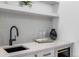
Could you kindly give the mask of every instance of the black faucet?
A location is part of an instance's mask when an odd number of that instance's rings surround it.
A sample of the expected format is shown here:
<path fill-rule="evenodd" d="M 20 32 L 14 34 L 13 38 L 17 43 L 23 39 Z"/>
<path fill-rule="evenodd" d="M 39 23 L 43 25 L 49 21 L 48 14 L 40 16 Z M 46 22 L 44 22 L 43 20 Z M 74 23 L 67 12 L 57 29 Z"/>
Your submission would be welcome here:
<path fill-rule="evenodd" d="M 10 29 L 10 36 L 9 45 L 12 45 L 12 41 L 16 41 L 16 35 L 14 39 L 12 39 L 12 29 L 15 28 L 16 30 L 17 38 L 19 35 L 18 28 L 16 26 L 12 26 Z"/>

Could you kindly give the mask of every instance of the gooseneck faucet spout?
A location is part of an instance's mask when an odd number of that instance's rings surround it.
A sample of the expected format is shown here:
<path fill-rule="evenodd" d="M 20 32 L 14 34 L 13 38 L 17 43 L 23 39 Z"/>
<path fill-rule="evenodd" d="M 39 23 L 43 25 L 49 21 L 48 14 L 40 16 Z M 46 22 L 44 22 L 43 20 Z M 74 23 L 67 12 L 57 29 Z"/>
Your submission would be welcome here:
<path fill-rule="evenodd" d="M 9 45 L 12 45 L 12 42 L 15 41 L 16 41 L 16 35 L 18 38 L 19 34 L 18 29 L 16 26 L 12 26 L 10 29 L 10 36 Z M 12 33 L 12 29 L 15 28 L 16 30 L 16 34 L 15 38 L 12 38 L 13 34 Z"/>

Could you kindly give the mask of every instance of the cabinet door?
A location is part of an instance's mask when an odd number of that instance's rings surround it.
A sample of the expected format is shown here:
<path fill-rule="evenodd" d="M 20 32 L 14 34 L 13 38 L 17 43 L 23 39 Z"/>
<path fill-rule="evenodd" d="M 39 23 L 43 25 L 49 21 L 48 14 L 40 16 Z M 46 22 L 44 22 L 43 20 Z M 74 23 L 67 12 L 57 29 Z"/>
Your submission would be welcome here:
<path fill-rule="evenodd" d="M 24 57 L 35 57 L 35 54 L 31 54 L 23 56 Z"/>
<path fill-rule="evenodd" d="M 30 53 L 30 54 L 22 56 L 23 57 L 37 57 L 37 53 Z"/>
<path fill-rule="evenodd" d="M 10 57 L 37 57 L 37 54 L 35 53 L 29 53 L 31 54 L 23 53 L 25 54 L 20 54 L 12 56 Z"/>
<path fill-rule="evenodd" d="M 39 57 L 54 57 L 54 53 L 53 49 L 47 49 L 49 50 L 44 50 L 40 51 L 37 55 Z"/>

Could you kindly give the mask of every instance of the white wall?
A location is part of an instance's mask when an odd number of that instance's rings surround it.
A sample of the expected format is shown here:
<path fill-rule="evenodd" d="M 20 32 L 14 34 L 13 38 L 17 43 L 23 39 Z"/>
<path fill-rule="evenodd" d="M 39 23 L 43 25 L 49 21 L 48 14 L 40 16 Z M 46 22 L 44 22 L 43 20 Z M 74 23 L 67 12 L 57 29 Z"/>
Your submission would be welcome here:
<path fill-rule="evenodd" d="M 4 12 L 0 12 L 0 45 L 8 45 L 9 43 L 9 38 L 10 34 L 9 36 L 10 32 L 10 28 L 11 26 L 15 25 L 18 27 L 19 31 L 19 33 L 20 33 L 18 38 L 17 39 L 15 43 L 14 41 L 14 44 L 23 43 L 34 41 L 32 40 L 38 38 L 38 36 L 41 37 L 37 34 L 39 34 L 39 32 L 46 31 L 48 31 L 49 26 L 50 28 L 51 22 L 53 20 L 49 20 L 52 19 L 47 17 L 42 16 L 44 17 L 40 16 L 31 15 L 27 15 L 23 14 L 25 15 L 21 14 L 19 14 Z M 38 3 L 33 5 L 35 6 L 31 8 L 33 9 L 32 10 L 37 10 L 35 11 L 44 12 L 42 13 L 46 12 L 47 8 L 48 10 L 48 12 L 52 12 L 51 6 L 41 3 L 42 4 Z M 39 8 L 40 6 L 40 10 Z M 36 6 L 36 9 L 35 8 Z"/>
<path fill-rule="evenodd" d="M 0 39 L 3 41 L 0 41 L 1 43 L 1 45 L 8 44 L 9 38 L 10 27 L 14 25 L 18 27 L 20 35 L 19 33 L 19 37 L 16 41 L 16 43 L 22 43 L 29 42 L 33 41 L 33 39 L 37 38 L 37 34 L 40 34 L 38 33 L 44 31 L 48 30 L 49 27 L 51 23 L 50 19 L 46 17 L 42 17 L 38 16 L 37 17 L 33 16 L 23 15 L 14 14 L 8 13 L 2 13 L 1 11 L 0 16 Z"/>
<path fill-rule="evenodd" d="M 73 41 L 75 43 L 73 51 L 74 51 L 73 55 L 74 53 L 74 56 L 78 56 L 79 58 L 79 2 L 78 1 L 74 2 L 76 1 L 72 2 L 73 1 L 69 2 L 67 2 L 63 1 L 65 2 L 60 2 L 59 13 L 60 17 L 59 22 L 59 30 L 58 28 L 59 32 L 59 38 L 60 40 L 64 40 Z M 62 42 L 61 41 L 61 43 L 62 43 Z"/>

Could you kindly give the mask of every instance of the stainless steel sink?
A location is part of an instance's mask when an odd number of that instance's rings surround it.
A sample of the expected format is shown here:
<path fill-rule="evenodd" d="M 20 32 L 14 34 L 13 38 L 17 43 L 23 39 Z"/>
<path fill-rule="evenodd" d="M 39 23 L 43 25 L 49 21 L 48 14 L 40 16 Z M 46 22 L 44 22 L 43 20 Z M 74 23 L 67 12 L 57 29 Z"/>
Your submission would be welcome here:
<path fill-rule="evenodd" d="M 30 49 L 28 48 L 23 47 L 25 46 L 18 46 L 16 47 L 4 48 L 5 51 L 9 53 L 21 51 Z"/>

